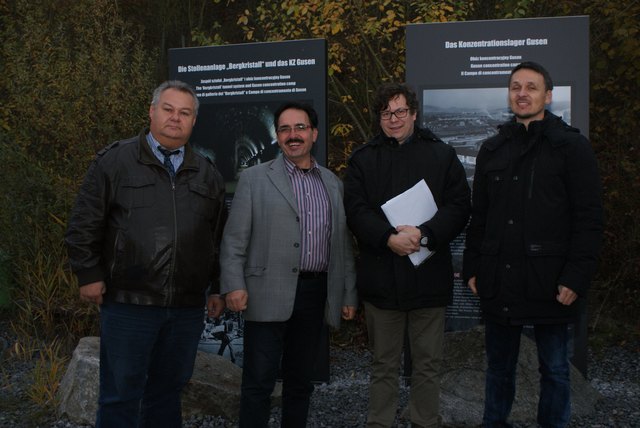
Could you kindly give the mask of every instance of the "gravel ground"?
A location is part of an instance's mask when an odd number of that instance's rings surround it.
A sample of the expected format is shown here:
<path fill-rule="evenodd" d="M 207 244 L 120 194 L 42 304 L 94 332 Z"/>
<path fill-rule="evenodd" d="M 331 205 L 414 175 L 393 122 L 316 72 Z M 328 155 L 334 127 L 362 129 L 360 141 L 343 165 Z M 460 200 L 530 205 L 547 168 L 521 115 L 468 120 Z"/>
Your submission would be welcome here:
<path fill-rule="evenodd" d="M 596 354 L 589 352 L 589 376 L 591 385 L 603 395 L 591 416 L 583 418 L 573 418 L 570 427 L 615 428 L 640 427 L 640 340 L 620 346 L 609 347 Z M 368 350 L 331 348 L 331 380 L 329 384 L 317 386 L 313 395 L 308 427 L 363 427 L 366 419 L 368 368 L 371 358 Z M 41 409 L 30 402 L 26 394 L 26 388 L 30 382 L 29 373 L 34 364 L 30 361 L 18 361 L 8 357 L 7 348 L 11 346 L 11 339 L 4 333 L 0 333 L 0 350 L 5 349 L 2 355 L 0 402 L 0 427 L 24 428 L 41 427 L 68 428 L 85 428 L 65 420 L 56 420 L 51 409 Z M 186 420 L 184 424 L 185 428 L 232 428 L 234 424 L 217 417 L 199 417 Z M 279 409 L 274 409 L 269 427 L 279 427 Z M 409 389 L 402 387 L 400 396 L 401 408 L 406 406 Z M 408 423 L 399 416 L 397 422 L 398 428 L 409 427 Z M 516 428 L 530 428 L 519 424 Z"/>

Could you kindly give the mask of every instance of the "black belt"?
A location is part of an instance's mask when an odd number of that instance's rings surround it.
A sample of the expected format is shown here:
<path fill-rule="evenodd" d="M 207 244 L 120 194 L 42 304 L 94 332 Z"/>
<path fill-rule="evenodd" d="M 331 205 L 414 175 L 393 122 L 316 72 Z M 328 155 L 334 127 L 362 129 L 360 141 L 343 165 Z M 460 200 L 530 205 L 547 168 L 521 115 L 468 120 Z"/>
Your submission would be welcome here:
<path fill-rule="evenodd" d="M 327 276 L 327 272 L 319 272 L 305 271 L 301 271 L 298 276 L 302 279 L 315 279 L 324 278 Z"/>

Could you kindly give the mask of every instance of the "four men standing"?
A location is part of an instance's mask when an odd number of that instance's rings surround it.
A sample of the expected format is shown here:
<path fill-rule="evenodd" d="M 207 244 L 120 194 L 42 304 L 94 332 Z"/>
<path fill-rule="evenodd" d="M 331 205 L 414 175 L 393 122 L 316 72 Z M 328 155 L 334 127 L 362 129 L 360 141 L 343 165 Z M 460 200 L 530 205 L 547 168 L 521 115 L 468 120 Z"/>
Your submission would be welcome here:
<path fill-rule="evenodd" d="M 434 427 L 439 425 L 439 389 L 446 307 L 452 301 L 453 273 L 449 244 L 466 225 L 470 210 L 470 195 L 464 170 L 453 149 L 428 130 L 416 126 L 418 103 L 415 93 L 405 85 L 389 83 L 378 88 L 374 107 L 382 132 L 352 154 L 346 171 L 344 197 L 340 180 L 310 154 L 318 135 L 316 112 L 309 105 L 293 102 L 282 105 L 273 116 L 281 157 L 246 170 L 240 176 L 227 225 L 222 178 L 213 165 L 187 145 L 197 115 L 198 100 L 191 87 L 179 81 L 168 81 L 156 88 L 149 112 L 151 128 L 135 138 L 114 143 L 100 152 L 87 173 L 71 216 L 66 237 L 71 265 L 79 280 L 81 299 L 101 305 L 101 348 L 100 393 L 97 426 L 181 426 L 180 393 L 191 375 L 201 330 L 206 289 L 210 316 L 218 316 L 226 304 L 232 311 L 244 311 L 244 360 L 240 414 L 240 427 L 267 427 L 271 396 L 280 368 L 283 381 L 282 426 L 305 427 L 312 389 L 311 378 L 324 321 L 337 328 L 341 319 L 353 319 L 358 300 L 348 224 L 359 245 L 357 287 L 364 306 L 373 359 L 367 427 L 390 427 L 394 423 L 398 397 L 398 371 L 406 330 L 412 359 L 410 410 L 411 426 Z M 509 105 L 515 117 L 484 143 L 477 158 L 472 213 L 464 259 L 464 274 L 472 291 L 480 297 L 486 325 L 487 369 L 483 426 L 506 427 L 515 392 L 515 375 L 522 325 L 534 325 L 542 381 L 537 421 L 544 427 L 565 427 L 570 419 L 568 323 L 572 322 L 594 271 L 602 233 L 601 191 L 595 158 L 585 137 L 545 109 L 551 100 L 553 85 L 546 69 L 529 61 L 514 68 L 509 80 Z M 380 206 L 424 179 L 438 207 L 434 216 L 423 223 L 391 226 Z M 416 267 L 408 256 L 425 246 L 433 255 Z"/>

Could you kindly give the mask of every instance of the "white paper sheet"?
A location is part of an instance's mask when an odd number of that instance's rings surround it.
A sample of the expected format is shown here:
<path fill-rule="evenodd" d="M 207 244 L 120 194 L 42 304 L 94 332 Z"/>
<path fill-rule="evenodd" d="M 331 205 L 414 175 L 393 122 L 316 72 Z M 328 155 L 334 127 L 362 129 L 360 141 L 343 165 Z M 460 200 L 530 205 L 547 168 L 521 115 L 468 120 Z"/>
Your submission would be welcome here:
<path fill-rule="evenodd" d="M 433 217 L 437 211 L 437 206 L 430 190 L 424 178 L 411 188 L 389 200 L 381 206 L 382 209 L 392 226 L 405 225 L 412 225 L 417 226 L 425 222 Z M 418 266 L 431 256 L 433 252 L 422 246 L 419 251 L 408 255 L 414 266 Z"/>

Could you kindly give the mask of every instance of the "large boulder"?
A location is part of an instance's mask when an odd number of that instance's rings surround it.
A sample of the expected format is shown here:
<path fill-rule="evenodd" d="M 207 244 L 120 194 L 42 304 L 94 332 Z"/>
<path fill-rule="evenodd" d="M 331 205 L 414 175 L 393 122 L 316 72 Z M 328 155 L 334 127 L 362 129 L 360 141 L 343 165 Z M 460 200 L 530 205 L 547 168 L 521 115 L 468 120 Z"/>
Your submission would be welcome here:
<path fill-rule="evenodd" d="M 71 420 L 79 424 L 94 425 L 97 408 L 99 377 L 99 337 L 85 337 L 80 339 L 57 392 L 59 402 L 58 411 L 59 415 L 65 415 Z"/>
<path fill-rule="evenodd" d="M 192 378 L 183 391 L 182 397 L 183 407 L 183 416 L 202 415 L 218 415 L 230 420 L 234 420 L 238 418 L 240 398 L 241 375 L 242 371 L 238 366 L 221 356 L 212 353 L 198 352 Z"/>
<path fill-rule="evenodd" d="M 217 355 L 198 351 L 193 376 L 183 392 L 183 416 L 200 415 L 217 415 L 229 420 L 237 419 L 239 407 L 241 378 L 241 369 L 230 361 Z M 99 346 L 100 341 L 98 337 L 85 337 L 80 340 L 58 390 L 59 407 L 58 412 L 59 416 L 64 416 L 76 423 L 94 425 L 97 408 L 99 377 Z M 279 405 L 281 397 L 281 389 L 278 385 L 273 396 L 273 405 Z"/>
<path fill-rule="evenodd" d="M 481 327 L 469 331 L 447 333 L 445 337 L 444 360 L 441 388 L 441 414 L 444 426 L 455 427 L 477 426 L 482 421 L 485 370 L 484 333 Z M 193 415 L 217 415 L 229 420 L 237 420 L 241 378 L 241 369 L 224 358 L 214 354 L 198 352 L 193 376 L 183 393 L 183 413 L 185 417 Z M 99 337 L 81 338 L 58 391 L 60 402 L 59 413 L 80 424 L 93 424 L 97 407 L 99 356 Z M 521 426 L 535 426 L 539 386 L 539 377 L 535 342 L 523 335 L 517 371 L 517 392 L 510 420 Z M 572 414 L 586 417 L 592 412 L 599 397 L 598 393 L 584 378 L 578 370 L 572 367 L 571 376 L 572 402 Z M 348 399 L 367 400 L 362 394 L 364 388 L 358 380 L 352 385 L 355 389 Z M 279 385 L 274 393 L 272 405 L 280 405 L 281 391 Z M 363 360 L 363 371 L 367 372 L 369 363 Z M 402 419 L 409 419 L 405 409 Z"/>
<path fill-rule="evenodd" d="M 441 385 L 441 414 L 445 425 L 458 427 L 475 426 L 482 420 L 484 397 L 484 384 L 486 364 L 483 328 L 480 327 L 469 331 L 447 333 L 445 337 L 444 358 L 444 367 Z M 539 376 L 536 344 L 524 334 L 522 337 L 517 372 L 516 395 L 511 414 L 511 421 L 521 424 L 535 426 L 539 388 Z M 579 371 L 572 366 L 571 373 L 572 414 L 582 416 L 590 415 L 600 396 Z"/>

